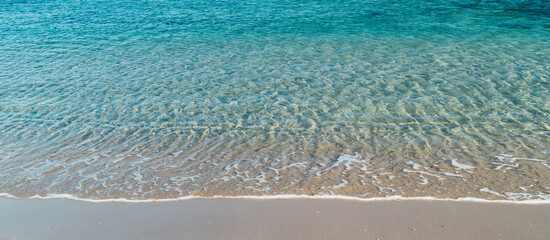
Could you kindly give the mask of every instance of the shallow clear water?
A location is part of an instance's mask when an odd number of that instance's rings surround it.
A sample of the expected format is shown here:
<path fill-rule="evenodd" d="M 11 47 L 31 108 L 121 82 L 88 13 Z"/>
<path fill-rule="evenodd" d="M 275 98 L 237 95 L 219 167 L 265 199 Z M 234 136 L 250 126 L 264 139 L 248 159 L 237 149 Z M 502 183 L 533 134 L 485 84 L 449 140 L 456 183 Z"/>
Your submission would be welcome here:
<path fill-rule="evenodd" d="M 329 194 L 363 197 L 400 196 L 432 196 L 440 198 L 475 197 L 489 199 L 550 199 L 550 5 L 545 1 L 454 1 L 450 0 L 366 1 L 293 1 L 287 0 L 253 1 L 9 1 L 0 1 L 0 191 L 21 197 L 65 193 L 87 198 L 121 198 L 140 199 L 222 195 Z"/>

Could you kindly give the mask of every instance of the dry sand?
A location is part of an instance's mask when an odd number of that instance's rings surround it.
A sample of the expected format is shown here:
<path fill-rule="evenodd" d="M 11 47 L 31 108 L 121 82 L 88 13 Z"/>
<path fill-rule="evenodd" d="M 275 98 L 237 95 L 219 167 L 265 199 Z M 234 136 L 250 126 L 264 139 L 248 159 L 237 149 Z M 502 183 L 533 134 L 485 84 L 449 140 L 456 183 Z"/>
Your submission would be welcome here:
<path fill-rule="evenodd" d="M 24 200 L 0 199 L 0 239 L 217 239 L 409 239 L 550 239 L 550 204 L 529 205 L 521 204 L 437 201 L 398 200 L 365 202 L 342 200 L 289 199 L 271 200 L 219 199 L 200 199 L 171 202 L 141 203 L 91 203 L 68 200 Z"/>

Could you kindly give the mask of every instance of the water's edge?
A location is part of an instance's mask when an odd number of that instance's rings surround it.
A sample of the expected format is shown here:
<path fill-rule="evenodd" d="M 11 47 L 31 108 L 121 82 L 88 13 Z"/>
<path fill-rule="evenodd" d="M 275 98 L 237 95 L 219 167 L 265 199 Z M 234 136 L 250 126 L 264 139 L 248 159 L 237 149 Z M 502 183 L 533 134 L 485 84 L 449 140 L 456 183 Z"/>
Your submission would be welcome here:
<path fill-rule="evenodd" d="M 290 199 L 304 199 L 327 200 L 340 200 L 365 202 L 380 201 L 438 201 L 461 202 L 473 202 L 496 203 L 521 204 L 550 204 L 550 200 L 491 200 L 471 197 L 451 198 L 437 198 L 429 196 L 423 197 L 404 197 L 397 195 L 382 197 L 366 198 L 338 195 L 292 195 L 294 194 L 276 195 L 250 196 L 211 196 L 213 197 L 195 196 L 191 195 L 182 197 L 165 199 L 137 199 L 139 200 L 122 198 L 114 199 L 95 199 L 81 198 L 68 194 L 49 194 L 45 196 L 36 195 L 31 197 L 19 197 L 6 193 L 0 193 L 0 198 L 17 200 L 36 199 L 43 200 L 56 199 L 60 199 L 77 201 L 95 203 L 111 203 L 115 202 L 122 203 L 139 203 L 162 202 L 169 202 L 190 200 L 197 199 L 232 199 L 255 200 L 267 200 Z"/>

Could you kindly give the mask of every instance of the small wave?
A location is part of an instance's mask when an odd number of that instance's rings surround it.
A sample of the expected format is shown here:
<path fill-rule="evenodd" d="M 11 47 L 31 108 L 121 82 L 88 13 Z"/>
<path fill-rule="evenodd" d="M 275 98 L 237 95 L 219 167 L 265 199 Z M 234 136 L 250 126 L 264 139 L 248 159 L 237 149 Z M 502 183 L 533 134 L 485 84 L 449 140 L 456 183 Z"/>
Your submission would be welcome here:
<path fill-rule="evenodd" d="M 437 198 L 429 196 L 421 197 L 404 197 L 397 195 L 383 197 L 365 198 L 337 195 L 295 195 L 291 194 L 277 195 L 245 196 L 211 196 L 213 197 L 195 196 L 192 195 L 175 198 L 161 199 L 147 199 L 137 200 L 121 198 L 113 199 L 93 199 L 76 197 L 76 196 L 68 194 L 49 194 L 45 196 L 35 195 L 35 196 L 23 198 L 17 197 L 8 193 L 0 193 L 0 198 L 15 199 L 38 199 L 42 200 L 53 199 L 61 199 L 78 201 L 96 203 L 116 202 L 121 203 L 138 203 L 161 202 L 169 202 L 190 200 L 197 199 L 234 199 L 257 200 L 269 200 L 292 199 L 334 200 L 342 200 L 368 202 L 377 201 L 406 201 L 410 200 L 419 201 L 438 201 L 461 202 L 473 202 L 496 203 L 530 204 L 550 204 L 550 199 L 538 200 L 491 200 L 471 197 L 451 198 Z"/>

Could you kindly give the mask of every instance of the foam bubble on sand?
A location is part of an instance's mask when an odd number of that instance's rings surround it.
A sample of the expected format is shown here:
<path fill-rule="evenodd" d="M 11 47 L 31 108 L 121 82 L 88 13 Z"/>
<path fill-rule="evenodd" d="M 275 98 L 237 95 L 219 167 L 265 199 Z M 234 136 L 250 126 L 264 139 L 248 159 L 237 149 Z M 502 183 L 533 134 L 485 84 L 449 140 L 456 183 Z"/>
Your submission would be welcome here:
<path fill-rule="evenodd" d="M 528 161 L 537 162 L 546 167 L 550 169 L 550 164 L 549 166 L 546 160 L 537 159 L 533 158 L 529 158 L 513 157 L 513 155 L 501 154 L 500 155 L 496 155 L 497 161 L 493 161 L 492 163 L 498 166 L 494 169 L 496 170 L 517 168 L 520 165 L 518 161 Z"/>
<path fill-rule="evenodd" d="M 332 186 L 332 189 L 336 189 L 341 188 L 350 183 L 345 179 L 341 179 L 342 182 L 340 184 Z"/>
<path fill-rule="evenodd" d="M 421 184 L 423 185 L 428 183 L 428 180 L 423 176 L 426 175 L 431 176 L 436 178 L 441 181 L 446 179 L 442 177 L 425 171 L 416 171 L 407 169 L 403 169 L 403 172 L 410 173 L 417 173 L 421 174 L 419 176 L 422 180 Z"/>
<path fill-rule="evenodd" d="M 507 197 L 497 192 L 491 190 L 486 187 L 484 188 L 483 188 L 478 191 L 483 192 L 484 192 L 498 196 L 503 197 Z"/>
<path fill-rule="evenodd" d="M 309 163 L 307 162 L 297 162 L 295 163 L 289 164 L 280 168 L 276 168 L 270 167 L 267 169 L 274 171 L 276 175 L 279 175 L 281 170 L 282 171 L 283 171 L 287 169 L 292 168 L 300 169 L 305 168 L 307 167 Z"/>
<path fill-rule="evenodd" d="M 255 177 L 254 179 L 258 181 L 257 185 L 258 184 L 259 184 L 267 182 L 266 180 L 266 176 L 265 172 L 261 172 L 259 176 Z"/>
<path fill-rule="evenodd" d="M 535 194 L 525 193 L 521 193 L 505 192 L 507 193 L 503 193 L 507 196 L 508 199 L 516 201 L 519 201 L 536 198 L 544 200 L 550 200 L 550 194 L 539 193 Z"/>
<path fill-rule="evenodd" d="M 475 169 L 475 167 L 473 166 L 467 165 L 465 164 L 461 164 L 456 161 L 456 159 L 454 159 L 452 160 L 452 164 L 456 169 L 457 171 L 464 170 L 471 173 L 470 169 Z"/>
<path fill-rule="evenodd" d="M 408 161 L 405 163 L 411 166 L 412 166 L 413 169 L 418 170 L 422 167 L 418 164 L 411 161 Z"/>
<path fill-rule="evenodd" d="M 361 155 L 357 153 L 354 154 L 356 155 L 343 154 L 339 155 L 335 162 L 333 164 L 326 168 L 321 171 L 316 172 L 315 174 L 316 176 L 320 176 L 325 172 L 337 169 L 340 166 L 344 166 L 343 172 L 344 171 L 345 172 L 350 170 L 353 169 L 352 165 L 356 165 L 355 166 L 359 165 L 360 166 L 359 170 L 360 170 L 364 173 L 369 173 L 368 171 L 368 167 L 370 164 L 370 157 L 363 160 Z"/>
<path fill-rule="evenodd" d="M 349 170 L 352 169 L 352 164 L 361 164 L 362 166 L 361 170 L 366 172 L 367 168 L 366 164 L 368 163 L 369 159 L 360 159 L 362 158 L 360 154 L 356 153 L 355 154 L 354 156 L 346 154 L 343 154 L 338 157 L 337 160 L 330 168 L 335 168 L 342 165 L 345 166 L 345 170 Z"/>
<path fill-rule="evenodd" d="M 455 174 L 447 172 L 442 172 L 444 171 L 440 172 L 442 174 L 447 176 L 458 177 L 463 177 L 463 176 L 459 174 Z"/>
<path fill-rule="evenodd" d="M 293 163 L 283 167 L 283 168 L 277 170 L 285 170 L 285 169 L 294 167 L 298 168 L 302 168 L 307 167 L 308 163 L 309 162 L 296 162 L 298 163 Z"/>

